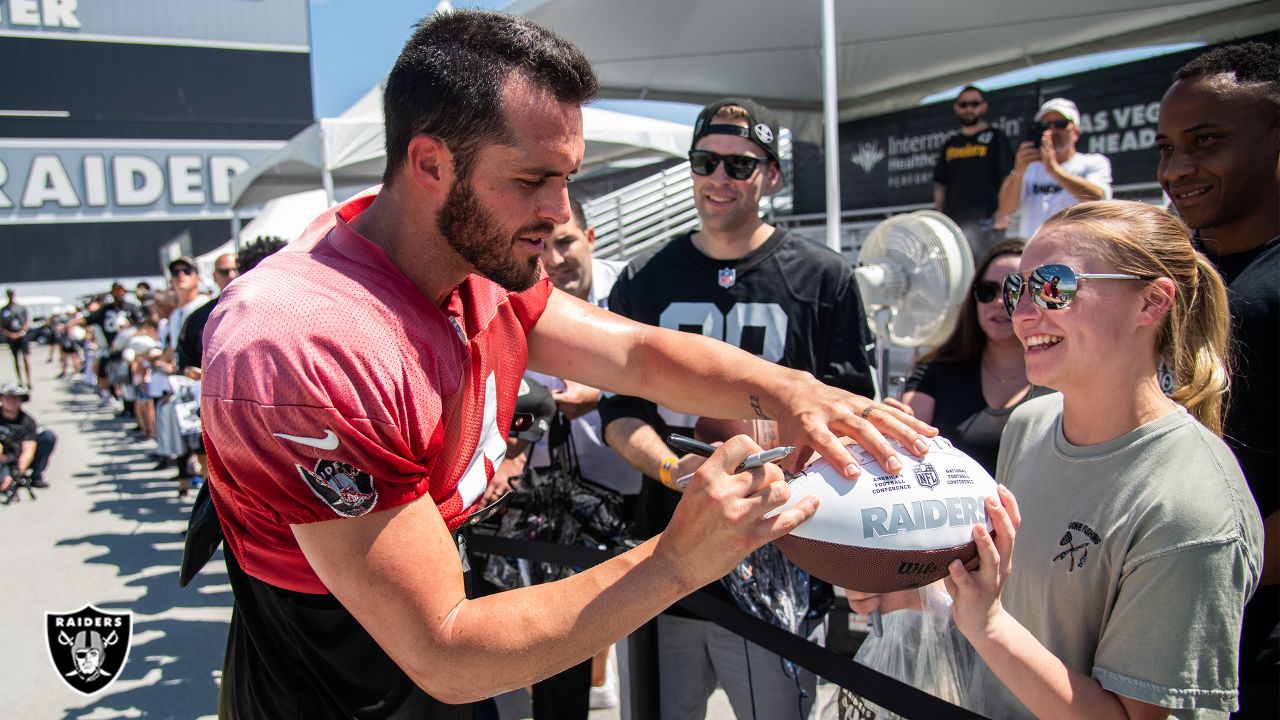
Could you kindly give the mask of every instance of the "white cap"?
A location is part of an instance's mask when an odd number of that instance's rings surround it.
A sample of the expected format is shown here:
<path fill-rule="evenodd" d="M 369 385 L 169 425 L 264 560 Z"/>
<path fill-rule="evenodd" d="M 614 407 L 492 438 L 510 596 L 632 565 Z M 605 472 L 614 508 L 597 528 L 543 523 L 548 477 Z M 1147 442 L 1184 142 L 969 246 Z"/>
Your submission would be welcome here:
<path fill-rule="evenodd" d="M 1048 112 L 1056 112 L 1062 115 L 1066 119 L 1079 127 L 1080 121 L 1080 115 L 1076 104 L 1070 100 L 1063 98 L 1053 98 L 1042 104 L 1034 119 L 1039 122 Z"/>

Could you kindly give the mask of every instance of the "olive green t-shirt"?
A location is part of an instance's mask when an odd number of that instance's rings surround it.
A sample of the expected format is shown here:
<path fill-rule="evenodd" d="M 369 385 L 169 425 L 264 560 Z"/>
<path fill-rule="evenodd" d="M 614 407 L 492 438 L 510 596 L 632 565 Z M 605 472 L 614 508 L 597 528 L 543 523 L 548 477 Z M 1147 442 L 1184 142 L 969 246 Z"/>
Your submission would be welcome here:
<path fill-rule="evenodd" d="M 1054 394 L 1029 401 L 1014 412 L 1003 435 L 996 478 L 1014 492 L 1023 516 L 1013 556 L 1014 567 L 1002 595 L 1003 607 L 1069 667 L 1092 677 L 1111 692 L 1170 709 L 1174 717 L 1223 717 L 1236 707 L 1238 637 L 1244 604 L 1258 585 L 1262 553 L 1262 520 L 1233 455 L 1222 441 L 1181 408 L 1114 440 L 1093 446 L 1071 446 L 1062 431 L 1062 395 Z M 989 718 L 1032 716 L 984 665 L 979 673 L 980 699 Z"/>

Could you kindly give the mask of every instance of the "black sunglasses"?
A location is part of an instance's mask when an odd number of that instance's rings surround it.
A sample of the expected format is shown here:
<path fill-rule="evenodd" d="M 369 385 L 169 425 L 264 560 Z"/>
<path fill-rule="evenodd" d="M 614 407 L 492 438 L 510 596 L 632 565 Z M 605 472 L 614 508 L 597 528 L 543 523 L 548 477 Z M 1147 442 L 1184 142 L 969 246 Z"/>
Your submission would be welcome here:
<path fill-rule="evenodd" d="M 974 283 L 973 288 L 973 294 L 977 302 L 985 304 L 991 302 L 1000 296 L 1001 284 L 995 281 L 989 280 L 979 280 Z"/>
<path fill-rule="evenodd" d="M 217 268 L 213 271 L 218 275 L 226 275 L 237 272 L 239 270 L 236 268 Z"/>
<path fill-rule="evenodd" d="M 1072 304 L 1076 296 L 1079 280 L 1145 280 L 1152 279 L 1130 274 L 1108 273 L 1078 273 L 1068 266 L 1061 264 L 1046 264 L 1032 270 L 1025 280 L 1021 274 L 1011 274 L 1006 277 L 1003 284 L 1003 301 L 1006 312 L 1012 317 L 1025 287 L 1030 290 L 1030 299 L 1036 305 L 1047 310 L 1065 309 Z"/>
<path fill-rule="evenodd" d="M 194 268 L 183 266 L 175 268 L 171 268 L 170 272 L 174 275 L 194 275 L 198 272 Z"/>
<path fill-rule="evenodd" d="M 714 173 L 715 169 L 723 162 L 726 173 L 730 178 L 737 180 L 748 180 L 753 176 L 758 166 L 762 163 L 767 163 L 768 159 L 742 155 L 722 155 L 714 152 L 703 150 L 692 150 L 688 155 L 691 169 L 694 174 L 701 176 L 708 176 Z"/>
<path fill-rule="evenodd" d="M 1064 119 L 1058 119 L 1060 120 L 1042 121 L 1039 123 L 1047 128 L 1050 127 L 1061 129 L 1065 129 L 1071 125 L 1071 121 Z"/>
<path fill-rule="evenodd" d="M 975 108 L 980 106 L 984 101 L 956 101 L 955 105 L 960 108 Z"/>

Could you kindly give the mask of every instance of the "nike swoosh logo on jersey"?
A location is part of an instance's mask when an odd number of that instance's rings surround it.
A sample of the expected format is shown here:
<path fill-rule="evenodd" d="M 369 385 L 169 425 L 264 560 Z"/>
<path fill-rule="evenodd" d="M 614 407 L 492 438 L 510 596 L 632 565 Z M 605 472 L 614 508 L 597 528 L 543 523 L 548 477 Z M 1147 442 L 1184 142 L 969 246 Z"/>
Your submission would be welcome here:
<path fill-rule="evenodd" d="M 336 434 L 330 429 L 326 428 L 326 432 L 325 436 L 318 438 L 299 436 L 281 433 L 273 433 L 273 436 L 318 449 L 329 451 L 338 448 L 339 444 L 339 440 Z"/>

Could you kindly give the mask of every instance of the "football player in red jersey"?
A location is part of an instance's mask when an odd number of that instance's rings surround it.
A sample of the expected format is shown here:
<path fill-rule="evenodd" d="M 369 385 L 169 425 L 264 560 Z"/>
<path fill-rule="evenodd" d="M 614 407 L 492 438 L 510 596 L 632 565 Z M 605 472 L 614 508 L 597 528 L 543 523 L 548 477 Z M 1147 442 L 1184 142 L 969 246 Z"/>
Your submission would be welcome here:
<path fill-rule="evenodd" d="M 576 47 L 526 20 L 490 12 L 462 10 L 436 15 L 419 25 L 388 78 L 384 99 L 388 154 L 384 185 L 325 213 L 298 240 L 228 288 L 206 331 L 203 405 L 212 497 L 227 538 L 226 558 L 236 603 L 222 683 L 222 717 L 459 717 L 471 712 L 460 705 L 520 687 L 584 661 L 685 594 L 728 572 L 746 553 L 795 527 L 813 513 L 814 501 L 765 520 L 789 495 L 779 467 L 734 471 L 758 445 L 742 437 L 731 440 L 697 472 L 666 531 L 627 553 L 565 580 L 469 601 L 453 532 L 472 515 L 503 451 L 521 375 L 527 367 L 705 416 L 778 418 L 783 441 L 818 451 L 853 474 L 858 466 L 836 437 L 850 434 L 890 466 L 897 461 L 884 434 L 911 448 L 934 430 L 905 414 L 755 358 L 723 343 L 633 323 L 550 288 L 538 260 L 553 227 L 570 219 L 566 184 L 583 159 L 581 106 L 597 89 L 590 65 Z"/>

